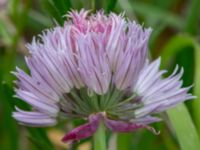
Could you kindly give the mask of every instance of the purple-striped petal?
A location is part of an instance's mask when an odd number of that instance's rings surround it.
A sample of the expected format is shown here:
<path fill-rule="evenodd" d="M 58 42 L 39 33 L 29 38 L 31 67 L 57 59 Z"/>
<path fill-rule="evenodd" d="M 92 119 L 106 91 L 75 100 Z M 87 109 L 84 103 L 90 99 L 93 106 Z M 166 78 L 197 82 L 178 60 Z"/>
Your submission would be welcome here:
<path fill-rule="evenodd" d="M 82 139 L 87 138 L 91 136 L 95 133 L 99 126 L 99 123 L 102 118 L 102 115 L 100 114 L 96 114 L 98 115 L 91 115 L 89 118 L 89 123 L 87 123 L 76 128 L 71 131 L 65 135 L 62 139 L 63 142 L 72 143 L 73 143 Z"/>
<path fill-rule="evenodd" d="M 16 108 L 17 112 L 13 112 L 13 117 L 22 124 L 27 125 L 25 126 L 39 127 L 50 126 L 54 126 L 57 122 L 55 118 L 53 118 L 46 114 L 35 111 L 29 112 L 31 111 L 24 111 L 18 108 Z"/>

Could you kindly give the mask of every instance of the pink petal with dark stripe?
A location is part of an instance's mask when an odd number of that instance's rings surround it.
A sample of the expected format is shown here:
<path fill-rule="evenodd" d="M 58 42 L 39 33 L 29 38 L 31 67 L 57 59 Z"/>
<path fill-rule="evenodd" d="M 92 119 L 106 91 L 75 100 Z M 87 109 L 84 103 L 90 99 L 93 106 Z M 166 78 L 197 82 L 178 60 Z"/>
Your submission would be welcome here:
<path fill-rule="evenodd" d="M 65 135 L 62 139 L 63 142 L 73 143 L 82 139 L 87 138 L 91 136 L 95 133 L 99 126 L 99 123 L 102 118 L 102 115 L 100 114 L 96 114 L 98 115 L 91 115 L 89 118 L 89 123 L 87 123 L 76 128 L 71 131 Z"/>

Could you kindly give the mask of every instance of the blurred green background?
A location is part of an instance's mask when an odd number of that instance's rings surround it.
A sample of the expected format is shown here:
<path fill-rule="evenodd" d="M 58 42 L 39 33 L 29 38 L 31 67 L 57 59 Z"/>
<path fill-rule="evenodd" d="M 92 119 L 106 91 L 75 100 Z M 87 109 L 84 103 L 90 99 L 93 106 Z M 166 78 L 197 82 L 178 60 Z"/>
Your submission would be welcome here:
<path fill-rule="evenodd" d="M 152 60 L 162 55 L 162 68 L 170 69 L 169 73 L 177 64 L 183 66 L 185 71 L 183 76 L 184 86 L 188 86 L 194 83 L 194 87 L 192 88 L 191 92 L 198 97 L 196 100 L 187 102 L 176 107 L 161 115 L 164 121 L 153 125 L 158 131 L 161 131 L 160 135 L 154 135 L 148 131 L 144 130 L 140 130 L 137 132 L 126 134 L 112 134 L 108 131 L 108 141 L 110 150 L 161 150 L 200 150 L 200 142 L 199 138 L 200 134 L 200 46 L 199 42 L 200 24 L 200 0 L 0 0 L 0 92 L 0 150 L 52 150 L 73 149 L 87 150 L 92 149 L 92 139 L 87 139 L 77 143 L 71 147 L 60 142 L 61 137 L 67 132 L 66 128 L 70 128 L 76 125 L 82 121 L 76 121 L 72 123 L 62 123 L 54 128 L 31 128 L 18 125 L 16 121 L 12 119 L 12 113 L 15 104 L 23 108 L 29 107 L 19 100 L 13 97 L 14 93 L 13 88 L 13 83 L 14 77 L 10 72 L 14 70 L 16 65 L 28 71 L 23 57 L 27 52 L 25 44 L 31 41 L 32 37 L 40 33 L 43 29 L 55 26 L 57 24 L 62 25 L 65 19 L 64 15 L 71 9 L 76 9 L 80 10 L 82 8 L 95 10 L 104 9 L 107 14 L 111 11 L 118 13 L 125 12 L 126 16 L 132 20 L 136 20 L 146 27 L 153 27 L 153 32 L 149 44 Z"/>

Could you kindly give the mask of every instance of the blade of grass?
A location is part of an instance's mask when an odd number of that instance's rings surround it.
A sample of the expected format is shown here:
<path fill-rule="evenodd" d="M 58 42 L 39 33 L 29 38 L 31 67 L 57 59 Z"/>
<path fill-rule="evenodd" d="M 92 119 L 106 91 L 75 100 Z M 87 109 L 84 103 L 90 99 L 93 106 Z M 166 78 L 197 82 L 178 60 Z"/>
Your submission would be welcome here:
<path fill-rule="evenodd" d="M 62 16 L 66 14 L 67 12 L 68 11 L 69 11 L 71 7 L 72 9 L 72 5 L 70 0 L 52 0 L 52 1 L 54 5 L 58 10 Z"/>
<path fill-rule="evenodd" d="M 45 0 L 40 2 L 43 10 L 45 10 L 43 11 L 49 15 L 51 19 L 55 19 L 60 25 L 63 25 L 64 21 L 62 17 L 62 15 L 52 2 L 49 0 Z"/>
<path fill-rule="evenodd" d="M 28 109 L 27 105 L 24 105 L 19 99 L 15 99 L 13 98 L 14 92 L 12 88 L 10 87 L 5 83 L 4 83 L 1 89 L 0 93 L 2 93 L 4 94 L 0 97 L 3 97 L 2 101 L 5 108 L 5 117 L 4 121 L 5 123 L 5 127 L 8 128 L 9 128 L 7 135 L 9 132 L 10 143 L 11 149 L 16 150 L 20 147 L 18 147 L 19 136 L 16 124 L 13 118 L 12 117 L 12 113 L 14 110 L 14 106 L 16 105 L 16 101 L 18 101 L 17 103 L 19 107 L 19 108 L 23 108 L 21 106 Z M 27 127 L 28 130 L 30 135 L 29 139 L 37 146 L 41 149 L 54 150 L 53 144 L 51 142 L 47 136 L 46 131 L 45 129 L 41 128 L 35 128 Z"/>
<path fill-rule="evenodd" d="M 131 3 L 127 0 L 118 0 L 117 7 L 118 7 L 122 10 L 119 12 L 124 12 L 122 11 L 126 12 L 126 16 L 130 19 L 132 20 L 136 18 L 135 15 L 135 14 L 131 6 Z"/>
<path fill-rule="evenodd" d="M 153 50 L 153 48 L 155 45 L 155 43 L 161 33 L 163 32 L 167 25 L 164 23 L 160 24 L 156 29 L 157 30 L 153 30 L 153 31 L 150 38 L 149 42 L 149 46 L 150 50 Z M 150 54 L 155 55 L 153 53 Z"/>
<path fill-rule="evenodd" d="M 29 27 L 33 30 L 35 29 L 37 32 L 41 32 L 41 30 L 45 28 L 49 28 L 53 26 L 53 24 L 51 20 L 49 20 L 51 19 L 45 16 L 41 13 L 32 9 L 31 9 L 29 13 L 29 14 L 28 18 L 29 17 L 27 25 Z"/>
<path fill-rule="evenodd" d="M 184 20 L 180 18 L 180 17 L 165 10 L 159 8 L 151 4 L 147 4 L 142 2 L 135 1 L 131 3 L 131 5 L 132 9 L 138 14 L 146 18 L 147 21 L 152 21 L 147 24 L 151 25 L 151 26 L 155 24 L 155 19 L 157 23 L 160 22 L 165 22 L 167 24 L 180 30 L 181 28 L 182 30 Z"/>
<path fill-rule="evenodd" d="M 106 7 L 106 12 L 114 11 L 112 10 L 114 9 L 117 2 L 117 0 L 108 0 L 106 4 L 107 4 Z"/>
<path fill-rule="evenodd" d="M 200 146 L 200 142 L 199 137 L 197 133 L 196 129 L 194 125 L 189 112 L 184 104 L 180 104 L 180 105 L 172 109 L 167 112 L 169 117 L 178 139 L 180 146 L 182 150 L 186 150 L 190 149 L 191 150 L 195 150 L 199 148 Z M 194 39 L 191 37 L 187 35 L 181 34 L 183 35 L 178 35 L 173 37 L 166 45 L 163 50 L 162 59 L 163 63 L 162 66 L 166 66 L 169 60 L 176 54 L 186 47 L 191 46 L 189 47 L 194 47 Z M 200 110 L 200 105 L 194 106 L 196 106 L 196 110 Z M 195 103 L 195 101 L 192 102 Z"/>
<path fill-rule="evenodd" d="M 168 114 L 173 127 L 175 130 L 176 135 L 178 139 L 181 149 L 182 150 L 195 150 L 199 149 L 200 145 L 200 141 L 195 127 L 188 111 L 185 105 L 183 104 L 181 104 L 176 107 L 171 109 L 167 112 Z"/>
<path fill-rule="evenodd" d="M 11 34 L 10 30 L 8 30 L 7 26 L 8 28 L 8 23 L 0 19 L 0 34 L 1 40 L 5 43 L 3 44 L 10 45 L 12 42 L 11 38 L 12 36 L 12 32 Z M 9 26 L 10 28 L 12 27 L 10 26 Z"/>
<path fill-rule="evenodd" d="M 188 15 L 186 19 L 185 27 L 185 31 L 191 34 L 195 34 L 198 27 L 199 20 L 200 6 L 200 0 L 192 0 L 194 1 L 190 1 L 190 8 L 188 10 Z"/>
<path fill-rule="evenodd" d="M 170 6 L 176 5 L 176 4 L 178 0 L 170 0 L 164 1 L 156 0 L 152 0 L 153 2 L 151 3 L 153 3 L 158 7 L 164 9 L 169 9 L 172 7 Z"/>
<path fill-rule="evenodd" d="M 195 123 L 196 124 L 199 136 L 200 136 L 200 45 L 197 43 L 195 43 L 195 67 L 194 82 L 194 95 L 198 96 L 196 97 L 198 98 L 194 101 L 193 102 L 192 104 L 193 108 L 193 112 Z"/>
<path fill-rule="evenodd" d="M 29 140 L 36 146 L 41 149 L 50 150 L 54 150 L 54 146 L 53 145 L 47 136 L 46 131 L 45 129 L 41 128 L 34 128 L 28 127 L 27 130 L 29 131 L 30 135 Z"/>
<path fill-rule="evenodd" d="M 162 59 L 162 67 L 165 66 L 169 63 L 170 57 L 171 59 L 174 55 L 175 54 L 182 50 L 182 48 L 189 46 L 193 46 L 194 41 L 193 38 L 185 34 L 179 34 L 175 36 L 170 39 L 169 42 L 167 42 L 165 46 L 162 50 L 162 55 L 161 53 Z"/>
<path fill-rule="evenodd" d="M 18 150 L 19 148 L 18 142 L 19 140 L 19 135 L 18 130 L 13 118 L 12 117 L 12 113 L 14 106 L 13 99 L 12 94 L 13 96 L 13 91 L 11 89 L 7 84 L 3 83 L 3 85 L 1 82 L 0 89 L 0 104 L 2 104 L 2 110 L 3 108 L 2 115 L 3 113 L 2 120 L 1 119 L 0 123 L 2 126 L 1 137 L 6 137 L 8 139 L 7 148 L 7 149 Z"/>

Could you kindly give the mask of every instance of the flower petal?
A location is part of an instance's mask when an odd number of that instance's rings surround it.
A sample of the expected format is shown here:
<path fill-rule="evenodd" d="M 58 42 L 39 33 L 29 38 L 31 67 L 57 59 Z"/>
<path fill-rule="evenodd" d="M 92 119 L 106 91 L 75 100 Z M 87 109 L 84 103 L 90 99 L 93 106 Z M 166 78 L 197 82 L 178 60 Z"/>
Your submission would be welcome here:
<path fill-rule="evenodd" d="M 154 128 L 142 123 L 130 122 L 119 121 L 107 119 L 105 119 L 105 123 L 106 127 L 110 129 L 115 132 L 121 132 L 125 133 L 128 132 L 132 132 L 142 128 L 144 128 L 150 131 L 156 135 L 160 134 L 158 133 L 160 132 L 157 132 Z M 156 121 L 155 120 L 151 120 L 150 122 L 147 123 L 150 123 L 152 121 Z M 158 121 L 157 119 L 156 122 L 157 121 Z"/>
<path fill-rule="evenodd" d="M 121 121 L 112 120 L 108 119 L 105 119 L 105 123 L 106 127 L 112 130 L 112 131 L 119 132 L 129 132 L 134 131 L 138 129 L 146 127 L 145 126 L 145 125 L 134 123 L 127 122 Z"/>
<path fill-rule="evenodd" d="M 53 126 L 57 123 L 56 119 L 51 117 L 46 114 L 39 112 L 35 111 L 29 112 L 31 111 L 24 111 L 16 107 L 17 112 L 13 112 L 13 115 L 12 115 L 16 120 L 20 122 L 20 124 L 27 125 L 25 126 L 38 127 Z"/>
<path fill-rule="evenodd" d="M 95 133 L 99 126 L 99 123 L 102 117 L 101 113 L 96 115 L 91 115 L 89 118 L 89 123 L 87 123 L 76 128 L 71 131 L 65 135 L 62 139 L 63 142 L 73 143 L 82 139 L 87 138 L 91 136 Z"/>
<path fill-rule="evenodd" d="M 151 63 L 146 65 L 143 69 L 140 74 L 137 82 L 134 88 L 134 92 L 136 92 L 141 98 L 141 102 L 144 106 L 140 108 L 135 110 L 135 113 L 136 117 L 142 117 L 148 115 L 148 114 L 157 113 L 164 111 L 169 108 L 174 106 L 179 103 L 183 102 L 183 101 L 195 98 L 195 97 L 188 93 L 192 86 L 188 87 L 182 88 L 182 80 L 180 80 L 180 79 L 183 74 L 183 69 L 181 69 L 179 73 L 177 73 L 178 69 L 178 67 L 176 67 L 173 73 L 168 77 L 164 79 L 163 80 L 162 75 L 167 71 L 163 70 L 159 71 L 160 63 L 160 58 L 158 58 L 158 59 Z"/>

